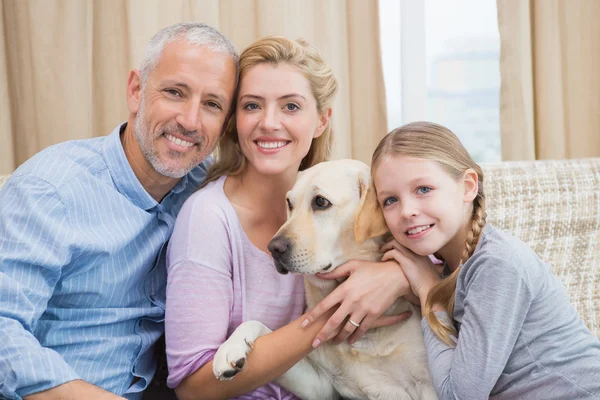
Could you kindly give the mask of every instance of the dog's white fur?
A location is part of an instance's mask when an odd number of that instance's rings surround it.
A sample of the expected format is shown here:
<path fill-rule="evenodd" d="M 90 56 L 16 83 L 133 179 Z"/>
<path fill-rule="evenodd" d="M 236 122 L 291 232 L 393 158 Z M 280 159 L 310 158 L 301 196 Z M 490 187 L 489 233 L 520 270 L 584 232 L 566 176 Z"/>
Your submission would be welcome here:
<path fill-rule="evenodd" d="M 356 160 L 340 160 L 321 163 L 299 174 L 296 184 L 287 196 L 292 208 L 288 213 L 288 220 L 274 237 L 288 241 L 290 254 L 285 257 L 274 257 L 279 271 L 305 274 L 306 306 L 311 309 L 340 283 L 335 281 L 319 279 L 312 274 L 331 270 L 351 259 L 378 260 L 381 256 L 378 250 L 382 243 L 387 229 L 372 187 L 368 166 Z M 414 311 L 409 320 L 395 325 L 368 330 L 364 336 L 352 345 L 345 342 L 338 345 L 325 342 L 278 379 L 279 384 L 303 399 L 336 399 L 341 396 L 348 399 L 436 399 L 428 369 L 423 339 L 420 327 L 420 314 L 408 301 L 399 298 L 385 313 L 396 314 L 408 310 Z M 230 379 L 243 368 L 246 356 L 256 338 L 269 332 L 268 328 L 258 321 L 248 321 L 241 324 L 218 350 L 214 358 L 213 371 L 218 379 Z M 320 196 L 332 203 L 327 209 L 320 209 L 315 203 L 316 196 Z"/>

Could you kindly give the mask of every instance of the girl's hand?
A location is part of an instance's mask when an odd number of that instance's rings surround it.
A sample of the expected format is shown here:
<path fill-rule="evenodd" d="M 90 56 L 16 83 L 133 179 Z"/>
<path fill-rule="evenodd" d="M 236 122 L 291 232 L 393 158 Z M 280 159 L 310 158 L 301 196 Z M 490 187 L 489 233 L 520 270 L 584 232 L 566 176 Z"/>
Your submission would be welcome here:
<path fill-rule="evenodd" d="M 421 301 L 422 306 L 424 306 L 429 291 L 441 280 L 438 269 L 428 256 L 420 256 L 403 246 L 395 240 L 391 240 L 381 247 L 381 252 L 384 252 L 383 261 L 388 260 L 393 260 L 397 261 L 409 282 L 412 291 Z"/>
<path fill-rule="evenodd" d="M 307 314 L 302 326 L 306 326 L 328 310 L 339 304 L 339 307 L 317 335 L 312 347 L 316 347 L 321 343 L 337 335 L 332 343 L 340 343 L 349 337 L 348 342 L 351 344 L 360 338 L 369 328 L 391 325 L 406 320 L 411 316 L 412 312 L 408 311 L 397 315 L 381 316 L 400 296 L 410 292 L 410 286 L 401 269 L 395 261 L 379 262 L 353 260 L 345 263 L 329 273 L 318 275 L 323 279 L 336 279 L 344 277 L 349 278 L 341 284 Z"/>

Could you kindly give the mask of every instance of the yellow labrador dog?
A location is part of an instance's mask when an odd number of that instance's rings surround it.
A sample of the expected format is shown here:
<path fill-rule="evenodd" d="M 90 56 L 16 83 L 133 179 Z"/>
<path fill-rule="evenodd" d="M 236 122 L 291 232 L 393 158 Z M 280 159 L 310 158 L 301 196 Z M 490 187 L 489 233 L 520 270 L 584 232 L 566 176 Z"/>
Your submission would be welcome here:
<path fill-rule="evenodd" d="M 278 272 L 304 274 L 307 307 L 312 308 L 340 284 L 334 280 L 320 280 L 314 273 L 330 271 L 351 259 L 379 260 L 381 256 L 378 250 L 383 243 L 383 237 L 388 231 L 373 190 L 368 166 L 356 160 L 338 160 L 321 163 L 299 174 L 296 184 L 288 194 L 288 219 L 269 244 Z M 349 399 L 436 399 L 428 369 L 420 322 L 420 314 L 408 301 L 399 298 L 385 313 L 396 314 L 408 310 L 414 311 L 412 317 L 406 321 L 395 325 L 368 330 L 361 339 L 350 345 L 346 342 L 336 345 L 325 342 L 278 379 L 278 383 L 302 399 L 337 399 L 341 397 Z M 213 361 L 213 371 L 218 380 L 232 379 L 244 366 L 246 356 L 257 338 L 271 331 L 259 321 L 248 321 L 241 324 L 218 350 Z"/>

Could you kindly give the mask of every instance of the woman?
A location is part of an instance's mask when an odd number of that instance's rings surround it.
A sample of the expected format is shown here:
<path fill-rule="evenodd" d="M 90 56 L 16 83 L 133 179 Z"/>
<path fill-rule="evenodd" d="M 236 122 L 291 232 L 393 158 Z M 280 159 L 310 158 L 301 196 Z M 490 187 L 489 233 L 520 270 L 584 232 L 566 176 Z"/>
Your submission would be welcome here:
<path fill-rule="evenodd" d="M 300 40 L 296 42 L 280 37 L 269 37 L 256 42 L 243 52 L 240 59 L 240 81 L 235 117 L 219 144 L 217 161 L 210 172 L 205 185 L 186 202 L 178 218 L 168 251 L 168 277 L 166 321 L 167 353 L 170 373 L 168 383 L 182 399 L 212 397 L 228 398 L 252 392 L 240 398 L 295 398 L 281 387 L 269 383 L 309 352 L 315 333 L 300 327 L 300 323 L 290 324 L 303 313 L 304 301 L 302 277 L 278 275 L 266 248 L 268 242 L 286 219 L 285 193 L 293 186 L 298 172 L 328 158 L 332 140 L 330 121 L 331 107 L 337 88 L 337 82 L 331 69 L 316 50 Z M 257 342 L 246 372 L 230 382 L 217 381 L 212 372 L 212 358 L 218 347 L 241 322 L 250 319 L 260 320 L 276 332 Z M 288 341 L 290 336 L 304 337 L 293 350 L 272 352 Z"/>

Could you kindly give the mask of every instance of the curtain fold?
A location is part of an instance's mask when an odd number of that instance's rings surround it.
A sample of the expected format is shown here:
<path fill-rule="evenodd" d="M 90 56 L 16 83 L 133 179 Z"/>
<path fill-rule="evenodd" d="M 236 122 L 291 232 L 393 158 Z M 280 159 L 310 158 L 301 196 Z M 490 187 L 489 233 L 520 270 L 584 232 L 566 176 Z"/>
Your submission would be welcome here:
<path fill-rule="evenodd" d="M 16 164 L 15 157 L 15 148 L 13 138 L 12 125 L 12 116 L 10 100 L 10 94 L 8 86 L 8 62 L 6 40 L 6 28 L 4 22 L 4 7 L 0 7 L 0 100 L 0 143 L 3 143 L 0 147 L 0 174 L 5 173 L 12 170 Z"/>
<path fill-rule="evenodd" d="M 320 50 L 333 68 L 340 83 L 340 90 L 334 105 L 332 121 L 335 133 L 334 158 L 356 158 L 368 163 L 375 146 L 386 131 L 385 96 L 379 46 L 378 1 L 343 0 L 193 0 L 2 0 L 0 8 L 0 120 L 0 174 L 9 173 L 35 153 L 52 144 L 67 140 L 105 135 L 128 115 L 125 93 L 128 70 L 139 67 L 145 46 L 153 34 L 161 28 L 180 21 L 199 21 L 212 25 L 230 38 L 240 52 L 252 42 L 266 35 L 283 35 L 293 39 L 303 38 Z"/>
<path fill-rule="evenodd" d="M 600 26 L 597 22 L 600 17 L 600 2 L 596 0 L 533 0 L 526 1 L 498 0 L 498 17 L 501 42 L 501 124 L 502 158 L 508 160 L 556 159 L 600 156 L 600 75 Z"/>

